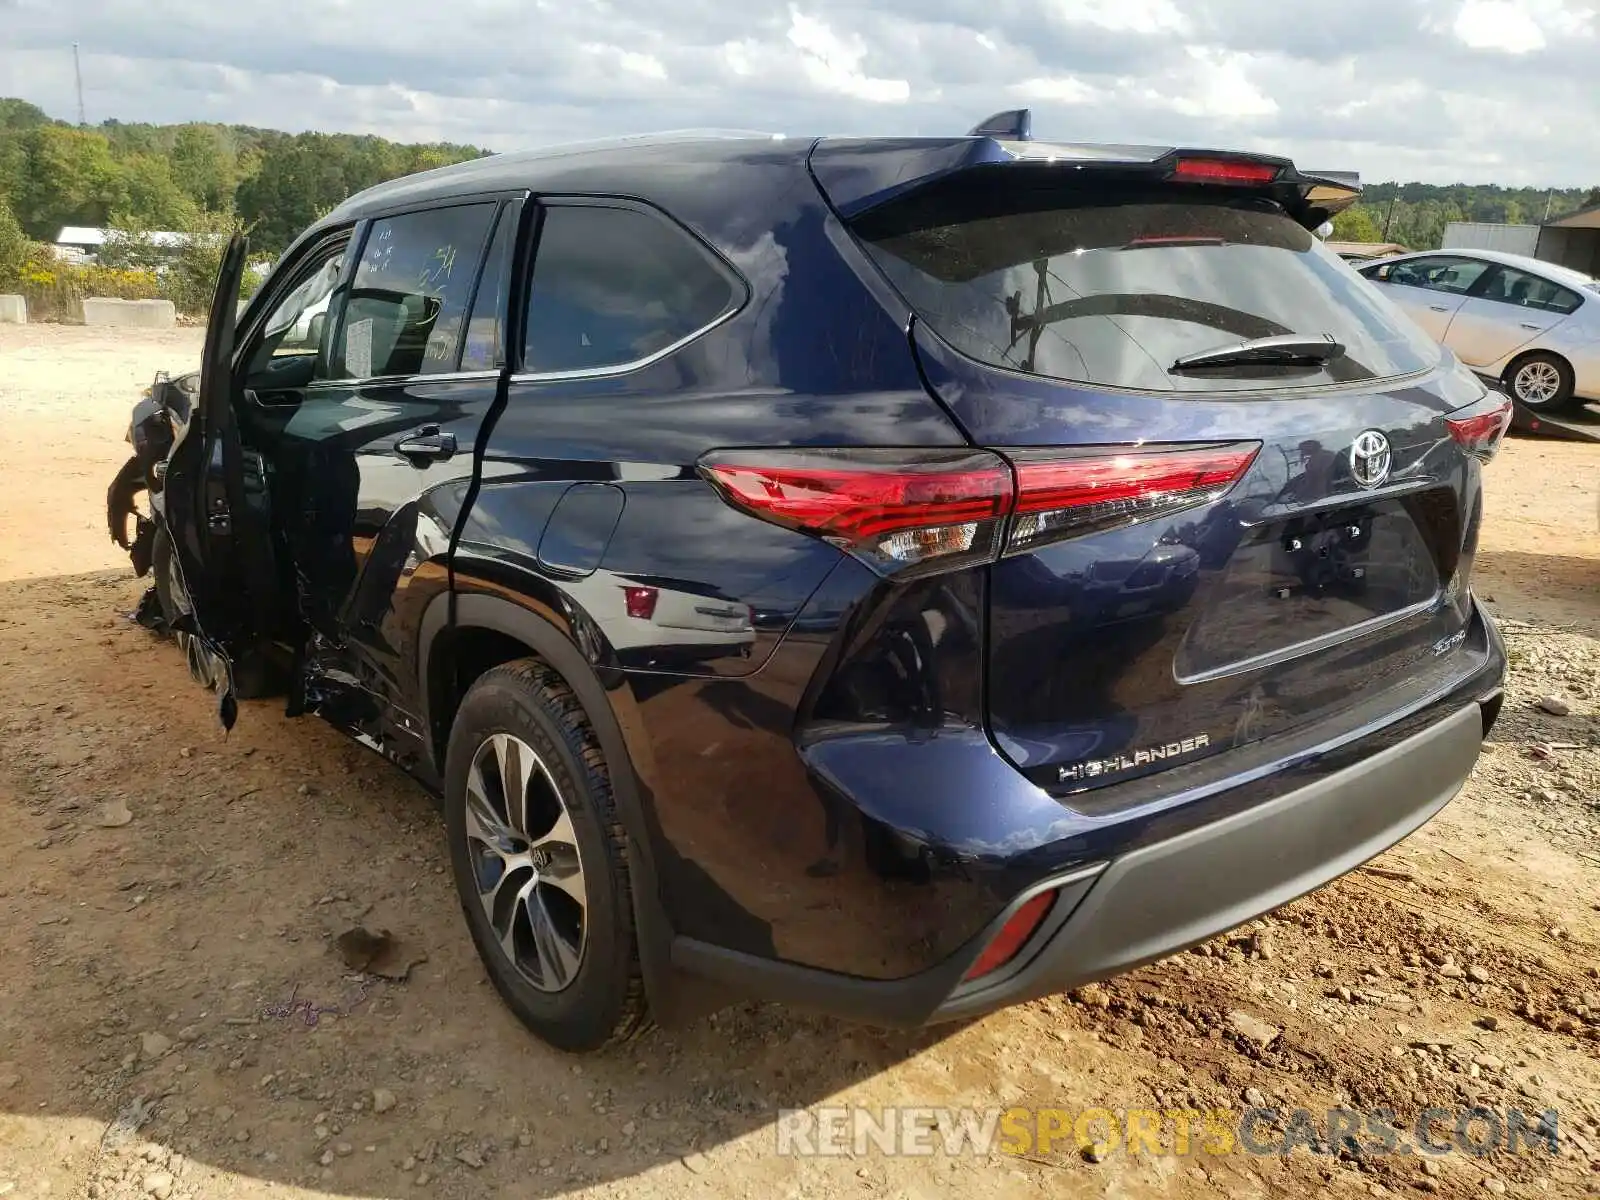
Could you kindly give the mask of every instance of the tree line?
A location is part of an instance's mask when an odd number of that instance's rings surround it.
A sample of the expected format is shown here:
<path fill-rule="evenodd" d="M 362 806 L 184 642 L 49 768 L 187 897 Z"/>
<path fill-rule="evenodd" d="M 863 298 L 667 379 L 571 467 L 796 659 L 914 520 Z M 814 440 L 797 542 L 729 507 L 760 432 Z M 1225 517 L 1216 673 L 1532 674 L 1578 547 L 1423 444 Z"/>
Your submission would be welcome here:
<path fill-rule="evenodd" d="M 1507 188 L 1496 185 L 1438 185 L 1388 182 L 1364 186 L 1361 201 L 1336 217 L 1334 238 L 1347 241 L 1397 243 L 1415 250 L 1439 249 L 1447 224 L 1455 221 L 1516 224 L 1539 224 L 1600 203 L 1600 187 L 1587 189 Z"/>
<path fill-rule="evenodd" d="M 253 252 L 275 257 L 307 226 L 354 192 L 399 176 L 481 156 L 481 148 L 450 144 L 400 144 L 375 136 L 283 132 L 245 126 L 198 123 L 160 125 L 110 120 L 90 128 L 55 120 L 25 100 L 0 98 L 0 291 L 20 290 L 38 315 L 72 317 L 85 294 L 172 298 L 182 312 L 202 309 L 225 237 L 236 229 L 248 229 Z M 57 263 L 46 247 L 69 225 L 116 229 L 125 233 L 101 252 L 97 267 L 73 267 Z M 174 261 L 155 261 L 150 245 L 133 234 L 156 229 L 189 234 L 189 243 Z"/>
<path fill-rule="evenodd" d="M 377 136 L 313 133 L 292 134 L 244 126 L 198 123 L 159 125 L 109 120 L 95 127 L 79 127 L 52 119 L 37 107 L 19 99 L 0 99 L 0 196 L 28 238 L 52 242 L 63 225 L 183 231 L 206 213 L 234 216 L 251 231 L 252 245 L 268 253 L 280 252 L 307 225 L 355 191 L 398 176 L 480 156 L 487 152 L 471 146 L 446 144 L 398 144 Z"/>

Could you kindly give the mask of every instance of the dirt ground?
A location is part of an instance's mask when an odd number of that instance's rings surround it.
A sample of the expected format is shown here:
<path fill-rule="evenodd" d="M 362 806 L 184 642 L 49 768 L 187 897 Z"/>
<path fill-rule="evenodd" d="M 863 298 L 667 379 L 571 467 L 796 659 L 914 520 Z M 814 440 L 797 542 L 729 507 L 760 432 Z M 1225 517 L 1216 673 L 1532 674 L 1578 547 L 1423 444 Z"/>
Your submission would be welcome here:
<path fill-rule="evenodd" d="M 314 720 L 288 721 L 275 704 L 251 703 L 226 739 L 174 648 L 124 619 L 142 589 L 103 529 L 103 501 L 133 398 L 157 368 L 192 365 L 199 332 L 122 333 L 44 326 L 0 329 L 0 406 L 11 434 L 0 483 L 0 1197 L 644 1197 L 1027 1196 L 1600 1195 L 1600 696 L 1600 540 L 1594 523 L 1600 447 L 1515 441 L 1493 465 L 1476 584 L 1502 618 L 1515 665 L 1503 717 L 1468 788 L 1438 819 L 1374 864 L 1242 931 L 1107 984 L 936 1032 L 890 1034 L 757 1004 L 581 1062 L 550 1051 L 524 1033 L 494 997 L 475 959 L 445 872 L 441 822 L 428 798 L 384 763 Z M 1393 1107 L 1404 1126 L 1426 1107 L 1558 1110 L 1560 1153 L 1448 1155 L 1109 1153 L 1096 1162 L 1068 1143 L 1030 1155 L 791 1158 L 774 1153 L 777 1110 L 822 1104 L 1143 1109 Z M 356 921 L 391 930 L 426 958 L 403 984 L 349 977 L 329 940 Z"/>

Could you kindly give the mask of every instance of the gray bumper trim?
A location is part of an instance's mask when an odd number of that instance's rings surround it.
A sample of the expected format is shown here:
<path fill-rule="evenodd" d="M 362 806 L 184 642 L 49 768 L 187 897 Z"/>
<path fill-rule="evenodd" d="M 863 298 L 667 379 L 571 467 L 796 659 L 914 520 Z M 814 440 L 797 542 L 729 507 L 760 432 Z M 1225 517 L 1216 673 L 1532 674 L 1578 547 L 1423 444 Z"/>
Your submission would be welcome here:
<path fill-rule="evenodd" d="M 1483 736 L 1483 710 L 1474 702 L 1394 746 L 1330 776 L 1255 807 L 1112 860 L 1062 926 L 1042 946 L 1024 968 L 995 985 L 956 993 L 937 1010 L 935 1020 L 965 1017 L 1114 975 L 1181 950 L 1280 906 L 1341 876 L 1412 833 L 1448 803 L 1464 784 L 1478 756 Z"/>

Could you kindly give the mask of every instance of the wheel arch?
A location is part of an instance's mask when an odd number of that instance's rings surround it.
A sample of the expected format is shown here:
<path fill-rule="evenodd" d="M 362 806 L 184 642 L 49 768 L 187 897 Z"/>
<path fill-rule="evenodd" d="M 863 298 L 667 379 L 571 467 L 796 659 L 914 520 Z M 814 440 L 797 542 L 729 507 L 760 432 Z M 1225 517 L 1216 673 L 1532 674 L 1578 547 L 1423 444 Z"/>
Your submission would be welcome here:
<path fill-rule="evenodd" d="M 678 1026 L 728 1003 L 726 992 L 671 966 L 672 925 L 661 898 L 656 860 L 658 844 L 643 799 L 637 763 L 605 684 L 566 633 L 548 618 L 501 595 L 441 593 L 428 606 L 419 630 L 418 656 L 424 724 L 443 781 L 444 751 L 440 736 L 447 740 L 455 706 L 472 682 L 456 672 L 463 661 L 477 675 L 501 663 L 521 657 L 539 657 L 572 689 L 593 729 L 607 762 L 615 802 L 627 837 L 641 969 L 654 1020 L 663 1027 Z"/>

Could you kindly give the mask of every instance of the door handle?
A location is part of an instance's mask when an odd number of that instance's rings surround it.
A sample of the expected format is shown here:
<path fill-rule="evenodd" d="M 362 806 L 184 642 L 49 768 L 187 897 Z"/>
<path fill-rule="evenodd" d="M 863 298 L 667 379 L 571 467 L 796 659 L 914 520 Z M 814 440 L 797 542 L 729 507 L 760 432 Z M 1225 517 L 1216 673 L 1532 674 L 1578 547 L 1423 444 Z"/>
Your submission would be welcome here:
<path fill-rule="evenodd" d="M 422 467 L 428 463 L 448 460 L 456 453 L 457 443 L 454 434 L 441 431 L 438 425 L 427 425 L 397 442 L 394 448 L 397 453 L 411 462 L 413 466 Z"/>
<path fill-rule="evenodd" d="M 1447 312 L 1451 311 L 1449 306 L 1435 305 L 1430 305 L 1429 307 L 1432 311 L 1441 312 Z"/>
<path fill-rule="evenodd" d="M 1544 327 L 1538 323 L 1524 322 L 1519 322 L 1520 327 L 1527 330 L 1538 331 L 1542 330 Z"/>

